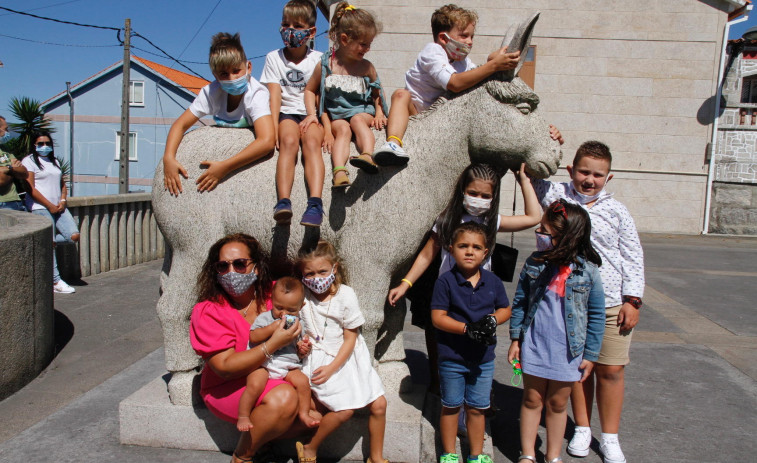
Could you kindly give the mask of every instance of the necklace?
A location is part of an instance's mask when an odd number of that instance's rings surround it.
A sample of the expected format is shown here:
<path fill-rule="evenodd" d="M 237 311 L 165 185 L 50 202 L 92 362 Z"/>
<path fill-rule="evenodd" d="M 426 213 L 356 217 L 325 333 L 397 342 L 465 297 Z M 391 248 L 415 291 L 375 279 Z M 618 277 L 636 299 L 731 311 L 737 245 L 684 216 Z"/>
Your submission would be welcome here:
<path fill-rule="evenodd" d="M 308 306 L 310 310 L 313 321 L 313 330 L 315 333 L 315 338 L 316 342 L 320 342 L 321 340 L 325 339 L 326 329 L 328 321 L 328 317 L 330 310 L 331 304 L 333 300 L 334 296 L 329 299 L 329 304 L 328 304 L 326 313 L 324 317 L 324 321 L 322 333 L 324 335 L 319 334 L 315 327 L 315 321 L 316 321 L 314 305 L 313 301 L 309 300 L 307 301 L 309 302 Z"/>
<path fill-rule="evenodd" d="M 247 306 L 243 309 L 242 314 L 245 319 L 247 316 L 248 310 L 255 300 L 254 297 L 247 305 Z"/>

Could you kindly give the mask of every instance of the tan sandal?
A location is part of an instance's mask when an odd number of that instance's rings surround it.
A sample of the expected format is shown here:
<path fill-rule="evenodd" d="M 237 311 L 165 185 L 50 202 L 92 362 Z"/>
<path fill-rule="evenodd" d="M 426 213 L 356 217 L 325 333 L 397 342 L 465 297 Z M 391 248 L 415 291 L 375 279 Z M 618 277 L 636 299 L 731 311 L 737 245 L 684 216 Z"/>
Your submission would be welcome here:
<path fill-rule="evenodd" d="M 378 174 L 378 166 L 374 161 L 370 153 L 363 153 L 357 156 L 350 157 L 349 161 L 351 165 L 359 168 L 367 173 L 372 174 Z"/>
<path fill-rule="evenodd" d="M 250 463 L 254 462 L 252 457 L 248 458 L 243 458 L 239 457 L 234 453 L 232 453 L 232 456 L 231 463 Z"/>
<path fill-rule="evenodd" d="M 301 442 L 297 441 L 296 444 L 296 448 L 298 463 L 317 463 L 317 457 L 304 457 L 304 446 Z"/>
<path fill-rule="evenodd" d="M 332 188 L 345 188 L 350 186 L 349 173 L 346 167 L 341 166 L 333 168 L 332 172 L 333 176 L 332 181 Z"/>
<path fill-rule="evenodd" d="M 373 463 L 370 457 L 366 460 L 366 463 Z M 385 459 L 384 459 L 382 463 L 390 463 L 389 460 Z"/>

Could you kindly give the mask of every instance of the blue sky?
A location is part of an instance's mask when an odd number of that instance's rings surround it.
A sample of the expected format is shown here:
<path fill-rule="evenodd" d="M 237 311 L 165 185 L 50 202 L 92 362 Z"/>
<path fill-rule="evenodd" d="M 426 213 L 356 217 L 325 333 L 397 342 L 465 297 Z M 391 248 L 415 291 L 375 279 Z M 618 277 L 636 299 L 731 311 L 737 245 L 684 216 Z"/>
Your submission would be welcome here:
<path fill-rule="evenodd" d="M 182 60 L 206 63 L 210 37 L 218 31 L 240 32 L 248 58 L 253 58 L 253 76 L 259 78 L 265 58 L 255 58 L 283 45 L 278 32 L 282 8 L 286 0 L 255 0 L 251 1 L 207 0 L 162 1 L 154 0 L 105 1 L 101 0 L 43 0 L 39 1 L 3 1 L 0 6 L 56 19 L 101 26 L 123 28 L 125 18 L 130 18 L 133 31 L 138 32 L 174 57 Z M 15 96 L 28 96 L 41 102 L 65 90 L 67 80 L 74 84 L 123 59 L 123 49 L 119 44 L 115 31 L 67 25 L 20 15 L 0 10 L 0 60 L 4 64 L 0 71 L 0 114 L 13 121 L 8 108 L 9 100 Z M 186 71 L 171 61 L 148 53 L 160 53 L 143 39 L 132 36 L 132 45 L 138 47 L 132 53 L 150 60 Z M 207 64 L 184 63 L 207 79 L 213 80 Z M 327 38 L 323 35 L 316 39 L 316 48 L 322 50 L 327 46 Z M 318 34 L 326 30 L 327 24 L 319 13 Z"/>

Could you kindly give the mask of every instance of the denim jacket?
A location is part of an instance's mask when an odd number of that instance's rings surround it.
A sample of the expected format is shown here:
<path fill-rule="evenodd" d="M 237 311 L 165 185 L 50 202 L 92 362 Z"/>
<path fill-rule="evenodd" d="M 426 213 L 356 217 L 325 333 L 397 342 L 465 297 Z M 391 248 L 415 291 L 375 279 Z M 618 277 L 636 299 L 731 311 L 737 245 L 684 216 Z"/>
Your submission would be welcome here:
<path fill-rule="evenodd" d="M 583 355 L 584 360 L 594 361 L 598 359 L 605 327 L 605 305 L 603 288 L 598 266 L 579 257 L 579 261 L 575 264 L 574 269 L 566 281 L 565 290 L 565 327 L 569 342 L 570 351 L 573 356 Z M 510 323 L 510 336 L 512 340 L 522 339 L 530 326 L 548 285 L 554 273 L 547 263 L 534 259 L 544 253 L 536 252 L 529 257 L 524 265 L 513 302 Z"/>

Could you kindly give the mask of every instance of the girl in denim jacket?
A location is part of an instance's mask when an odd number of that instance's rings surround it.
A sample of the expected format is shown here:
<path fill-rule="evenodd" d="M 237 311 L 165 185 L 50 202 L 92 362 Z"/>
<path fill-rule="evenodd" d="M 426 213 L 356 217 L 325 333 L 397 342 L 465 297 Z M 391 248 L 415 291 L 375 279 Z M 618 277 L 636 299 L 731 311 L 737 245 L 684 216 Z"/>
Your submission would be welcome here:
<path fill-rule="evenodd" d="M 588 213 L 579 206 L 560 200 L 549 205 L 536 232 L 537 251 L 528 258 L 521 273 L 513 305 L 509 331 L 512 342 L 508 354 L 508 361 L 519 360 L 522 365 L 524 388 L 520 419 L 521 455 L 518 461 L 536 461 L 535 443 L 543 406 L 546 404 L 547 451 L 546 460 L 550 463 L 560 463 L 561 445 L 567 421 L 567 404 L 573 384 L 577 381 L 582 382 L 588 377 L 599 354 L 605 326 L 605 309 L 603 288 L 598 268 L 602 261 L 590 243 L 591 225 Z"/>

